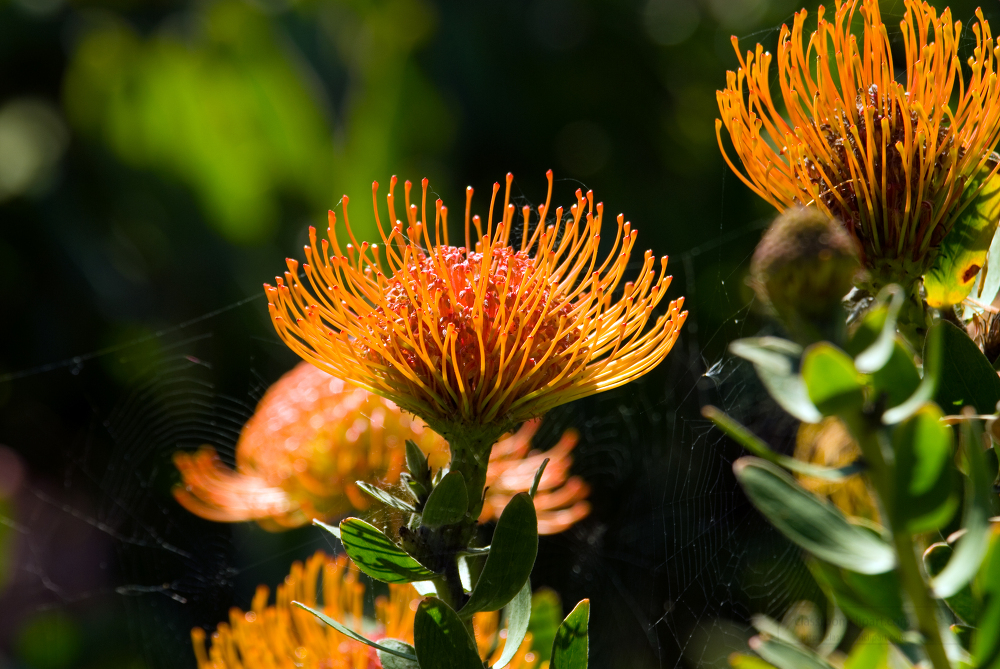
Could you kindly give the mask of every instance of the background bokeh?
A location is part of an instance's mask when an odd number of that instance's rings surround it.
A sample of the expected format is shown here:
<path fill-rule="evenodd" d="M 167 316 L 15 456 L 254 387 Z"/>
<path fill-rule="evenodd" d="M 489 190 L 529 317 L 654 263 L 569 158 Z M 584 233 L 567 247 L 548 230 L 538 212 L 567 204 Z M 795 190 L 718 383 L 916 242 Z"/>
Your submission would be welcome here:
<path fill-rule="evenodd" d="M 533 583 L 556 588 L 566 604 L 593 597 L 592 667 L 713 666 L 744 638 L 748 614 L 764 609 L 778 616 L 794 599 L 817 596 L 794 551 L 778 540 L 743 502 L 728 469 L 736 452 L 697 416 L 703 402 L 723 404 L 787 447 L 794 426 L 772 415 L 746 370 L 723 356 L 727 341 L 769 327 L 755 311 L 743 280 L 751 251 L 772 212 L 727 171 L 715 143 L 715 93 L 736 63 L 729 35 L 749 50 L 758 40 L 773 49 L 780 26 L 800 4 L 787 0 L 0 0 L 0 668 L 193 667 L 187 633 L 194 624 L 213 628 L 233 605 L 246 607 L 257 583 L 277 584 L 291 561 L 329 544 L 309 528 L 275 536 L 250 526 L 219 526 L 190 517 L 170 498 L 172 451 L 211 443 L 227 456 L 262 390 L 295 362 L 269 326 L 261 285 L 302 249 L 308 224 L 325 228 L 325 212 L 350 193 L 353 227 L 371 237 L 370 181 L 429 176 L 434 191 L 459 212 L 468 183 L 484 215 L 490 186 L 511 170 L 518 203 L 543 201 L 546 168 L 556 173 L 556 203 L 570 201 L 575 188 L 593 188 L 612 214 L 622 210 L 640 232 L 639 245 L 671 256 L 672 298 L 686 294 L 691 316 L 671 359 L 642 382 L 555 412 L 541 434 L 551 441 L 570 423 L 582 430 L 576 470 L 592 484 L 595 509 L 591 518 L 563 535 L 544 540 Z M 953 12 L 968 23 L 975 5 L 961 1 Z M 983 11 L 998 24 L 1000 7 L 991 1 Z M 888 17 L 903 12 L 897 1 L 882 3 Z"/>

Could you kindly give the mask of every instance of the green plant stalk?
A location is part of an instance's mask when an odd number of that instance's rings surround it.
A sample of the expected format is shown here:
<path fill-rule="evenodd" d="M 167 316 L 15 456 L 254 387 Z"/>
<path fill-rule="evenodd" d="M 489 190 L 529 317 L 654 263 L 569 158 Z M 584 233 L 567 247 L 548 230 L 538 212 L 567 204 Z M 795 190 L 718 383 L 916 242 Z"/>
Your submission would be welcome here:
<path fill-rule="evenodd" d="M 893 521 L 892 510 L 887 503 L 894 498 L 895 486 L 891 466 L 886 460 L 883 443 L 884 435 L 880 435 L 881 425 L 876 426 L 864 421 L 848 421 L 857 439 L 870 468 L 870 477 L 879 499 L 883 518 L 888 520 L 897 557 L 901 582 L 912 606 L 918 630 L 924 639 L 923 648 L 934 669 L 952 669 L 945 651 L 937 614 L 937 604 L 930 591 L 926 577 L 917 558 L 912 535 Z"/>

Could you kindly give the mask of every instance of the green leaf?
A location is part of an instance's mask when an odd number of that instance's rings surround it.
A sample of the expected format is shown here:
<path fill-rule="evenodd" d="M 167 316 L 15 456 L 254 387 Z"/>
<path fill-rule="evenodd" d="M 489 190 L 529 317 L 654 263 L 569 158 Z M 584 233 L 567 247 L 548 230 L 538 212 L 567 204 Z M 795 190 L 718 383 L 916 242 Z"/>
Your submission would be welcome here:
<path fill-rule="evenodd" d="M 559 626 L 562 620 L 562 607 L 560 599 L 556 592 L 548 588 L 543 588 L 532 595 L 531 612 L 528 630 L 532 637 L 532 650 L 538 657 L 540 663 L 551 660 L 552 646 Z"/>
<path fill-rule="evenodd" d="M 527 493 L 523 492 L 514 496 L 503 510 L 497 524 L 486 561 L 469 599 L 461 610 L 462 617 L 466 618 L 477 612 L 498 610 L 510 602 L 528 579 L 536 557 L 538 545 L 537 520 L 534 505 Z"/>
<path fill-rule="evenodd" d="M 820 342 L 809 347 L 804 354 L 802 362 L 802 378 L 807 389 L 810 400 L 824 415 L 840 415 L 858 410 L 862 407 L 864 400 L 862 383 L 853 361 L 845 352 L 826 342 Z"/>
<path fill-rule="evenodd" d="M 978 420 L 966 419 L 961 426 L 962 449 L 968 460 L 968 476 L 971 480 L 966 482 L 965 506 L 962 524 L 965 534 L 959 539 L 953 555 L 942 572 L 931 581 L 936 596 L 945 599 L 955 595 L 974 577 L 988 550 L 990 499 L 992 484 L 986 471 L 986 465 L 982 447 L 982 430 Z"/>
<path fill-rule="evenodd" d="M 320 527 L 325 530 L 331 534 L 339 540 L 341 539 L 341 534 L 339 528 L 328 524 L 321 521 L 317 519 L 313 519 L 312 523 L 315 525 Z"/>
<path fill-rule="evenodd" d="M 958 304 L 969 295 L 980 269 L 985 265 L 990 247 L 1000 219 L 1000 176 L 989 176 L 993 166 L 989 163 L 966 184 L 966 193 L 973 193 L 982 187 L 961 213 L 951 229 L 941 242 L 933 265 L 924 277 L 926 300 L 929 306 L 940 308 Z"/>
<path fill-rule="evenodd" d="M 421 522 L 428 527 L 434 528 L 456 523 L 462 520 L 468 509 L 469 499 L 465 479 L 460 471 L 450 471 L 432 488 L 422 511 Z"/>
<path fill-rule="evenodd" d="M 393 655 L 405 660 L 416 661 L 418 657 L 392 644 L 383 644 L 379 642 L 372 641 L 354 631 L 337 621 L 314 609 L 298 601 L 292 601 L 293 604 L 311 613 L 318 618 L 324 623 L 332 627 L 342 634 L 362 643 L 378 650 L 380 654 L 384 652 L 389 655 Z"/>
<path fill-rule="evenodd" d="M 843 669 L 882 669 L 886 664 L 888 658 L 889 646 L 884 635 L 872 628 L 864 628 L 853 645 L 845 661 Z"/>
<path fill-rule="evenodd" d="M 558 628 L 553 646 L 550 669 L 587 669 L 589 660 L 589 614 L 590 606 L 589 599 L 583 599 L 574 608 Z"/>
<path fill-rule="evenodd" d="M 939 330 L 942 338 L 943 349 L 946 353 L 942 362 L 942 373 L 934 400 L 946 414 L 958 414 L 964 406 L 972 406 L 980 413 L 993 413 L 1000 398 L 1000 379 L 990 363 L 969 336 L 961 329 L 947 321 L 940 321 L 930 328 Z"/>
<path fill-rule="evenodd" d="M 959 620 L 970 625 L 976 625 L 977 605 L 970 586 L 967 584 L 955 594 L 945 599 L 945 602 Z M 926 549 L 923 555 L 923 560 L 927 573 L 932 577 L 939 575 L 946 566 L 953 554 L 953 549 L 949 544 L 942 542 L 932 544 Z"/>
<path fill-rule="evenodd" d="M 977 616 L 977 631 L 973 636 L 972 653 L 978 662 L 977 666 L 995 669 L 1000 665 L 1000 524 L 995 524 L 991 532 L 989 550 L 974 584 L 974 591 L 983 604 Z"/>
<path fill-rule="evenodd" d="M 529 491 L 529 496 L 534 499 L 541 479 L 545 469 L 551 458 L 545 458 L 539 467 L 534 477 L 533 482 Z"/>
<path fill-rule="evenodd" d="M 380 649 L 378 651 L 378 657 L 383 669 L 419 669 L 414 649 L 411 645 L 397 639 L 385 638 L 379 640 L 379 644 L 383 647 L 401 654 L 405 654 L 413 657 L 413 659 L 404 658 L 397 654 Z"/>
<path fill-rule="evenodd" d="M 800 645 L 794 645 L 776 638 L 766 639 L 759 637 L 753 637 L 749 643 L 750 647 L 766 661 L 781 669 L 834 669 L 831 664 L 810 650 Z"/>
<path fill-rule="evenodd" d="M 889 285 L 882 290 L 876 299 L 876 304 L 889 303 L 885 306 L 880 306 L 878 310 L 884 312 L 881 316 L 882 325 L 876 339 L 860 353 L 854 359 L 855 368 L 861 373 L 872 374 L 882 369 L 889 361 L 892 356 L 896 341 L 896 325 L 899 313 L 905 301 L 905 292 L 897 285 Z"/>
<path fill-rule="evenodd" d="M 942 372 L 944 352 L 943 329 L 935 325 L 929 329 L 925 338 L 923 354 L 923 376 L 919 385 L 909 398 L 900 404 L 884 412 L 881 422 L 886 425 L 893 425 L 907 419 L 911 416 L 927 402 L 933 400 L 938 390 Z"/>
<path fill-rule="evenodd" d="M 728 662 L 733 669 L 778 669 L 771 664 L 755 656 L 742 653 L 733 652 L 728 658 Z"/>
<path fill-rule="evenodd" d="M 873 534 L 848 522 L 842 512 L 831 504 L 816 497 L 797 484 L 792 477 L 772 463 L 754 457 L 742 457 L 733 464 L 734 472 L 754 506 L 784 535 L 798 545 L 821 559 L 845 568 L 865 574 L 876 574 L 885 572 L 895 567 L 895 555 L 891 546 Z"/>
<path fill-rule="evenodd" d="M 356 481 L 356 485 L 363 491 L 378 501 L 389 506 L 408 512 L 416 512 L 415 507 L 411 504 L 394 496 L 386 491 L 382 490 L 362 481 Z"/>
<path fill-rule="evenodd" d="M 483 664 L 479 656 L 475 640 L 471 636 L 456 612 L 436 597 L 428 597 L 419 603 L 414 619 L 414 628 L 415 650 L 420 667 L 431 669 L 483 669 Z"/>
<path fill-rule="evenodd" d="M 798 460 L 775 452 L 764 442 L 738 422 L 714 406 L 706 405 L 702 410 L 702 415 L 713 422 L 722 431 L 754 454 L 789 470 L 806 476 L 831 481 L 840 481 L 864 470 L 860 463 L 854 463 L 837 468 L 826 467 Z"/>
<path fill-rule="evenodd" d="M 949 522 L 957 509 L 958 497 L 955 482 L 955 471 L 951 464 L 953 449 L 953 430 L 941 421 L 943 414 L 936 404 L 927 403 L 910 418 L 892 429 L 892 442 L 896 460 L 895 475 L 895 498 L 892 502 L 893 525 L 900 524 L 910 533 L 920 533 L 939 529 Z"/>
<path fill-rule="evenodd" d="M 753 363 L 756 372 L 771 396 L 786 412 L 803 422 L 816 423 L 822 419 L 822 415 L 809 399 L 801 376 L 795 372 L 795 365 L 802 353 L 802 348 L 793 342 L 775 337 L 738 339 L 730 344 L 729 349 L 732 353 Z"/>
<path fill-rule="evenodd" d="M 832 601 L 859 627 L 877 630 L 882 637 L 897 642 L 903 641 L 904 632 L 908 627 L 908 621 L 901 595 L 901 584 L 895 569 L 876 575 L 860 574 L 831 565 L 815 559 L 809 559 L 806 563 L 815 580 L 828 599 Z"/>
<path fill-rule="evenodd" d="M 507 634 L 502 653 L 496 664 L 492 665 L 494 669 L 501 669 L 508 665 L 520 648 L 529 627 L 529 622 L 532 611 L 532 601 L 530 581 L 529 579 L 505 609 L 505 613 Z"/>
<path fill-rule="evenodd" d="M 386 582 L 398 584 L 433 579 L 436 575 L 422 565 L 396 545 L 382 532 L 368 523 L 357 518 L 347 518 L 340 523 L 341 540 L 348 555 L 361 570 L 372 578 Z"/>

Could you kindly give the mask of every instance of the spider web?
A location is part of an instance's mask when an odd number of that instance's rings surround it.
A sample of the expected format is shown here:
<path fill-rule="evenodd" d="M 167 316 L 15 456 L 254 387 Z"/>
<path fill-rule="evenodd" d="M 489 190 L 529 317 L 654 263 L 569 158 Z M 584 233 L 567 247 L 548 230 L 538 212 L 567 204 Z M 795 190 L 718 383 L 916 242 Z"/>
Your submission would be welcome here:
<path fill-rule="evenodd" d="M 84 406 L 76 441 L 66 444 L 63 459 L 49 468 L 59 476 L 24 478 L 10 513 L 0 512 L 0 522 L 15 539 L 10 581 L 0 592 L 0 667 L 21 621 L 39 613 L 62 612 L 88 621 L 86 631 L 121 646 L 121 666 L 194 667 L 189 630 L 198 625 L 212 631 L 234 606 L 246 610 L 257 584 L 280 584 L 292 562 L 321 549 L 336 553 L 338 545 L 312 526 L 274 535 L 252 524 L 218 525 L 192 516 L 174 502 L 169 491 L 177 478 L 170 456 L 208 444 L 231 466 L 238 434 L 267 386 L 296 363 L 261 316 L 264 298 L 252 296 L 149 337 L 0 378 L 12 394 L 44 394 L 49 387 L 70 387 Z M 591 667 L 724 667 L 728 653 L 746 648 L 752 613 L 780 616 L 798 599 L 826 604 L 802 563 L 800 552 L 777 534 L 748 504 L 732 474 L 732 462 L 744 454 L 699 415 L 704 404 L 718 405 L 785 453 L 792 450 L 796 423 L 771 402 L 748 365 L 725 354 L 729 340 L 769 333 L 741 282 L 754 244 L 767 220 L 756 220 L 727 229 L 722 222 L 713 240 L 670 259 L 675 279 L 669 298 L 685 295 L 691 315 L 671 355 L 658 369 L 635 383 L 558 409 L 547 416 L 534 444 L 546 449 L 571 425 L 581 432 L 573 469 L 591 485 L 592 515 L 562 534 L 542 538 L 532 585 L 555 588 L 567 608 L 583 597 L 591 598 Z M 777 39 L 778 26 L 743 37 L 740 44 Z M 129 379 L 124 398 L 107 381 L 108 375 Z M 245 356 L 222 355 L 221 348 L 237 348 Z"/>

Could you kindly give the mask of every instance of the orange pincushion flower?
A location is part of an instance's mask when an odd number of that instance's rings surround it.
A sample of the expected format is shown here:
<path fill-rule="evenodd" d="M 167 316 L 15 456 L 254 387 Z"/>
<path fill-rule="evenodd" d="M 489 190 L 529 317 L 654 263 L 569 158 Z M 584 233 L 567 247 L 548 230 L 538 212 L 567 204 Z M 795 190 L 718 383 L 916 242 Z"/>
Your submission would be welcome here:
<path fill-rule="evenodd" d="M 193 454 L 179 452 L 173 457 L 183 480 L 174 490 L 175 498 L 188 510 L 204 518 L 224 522 L 256 521 L 270 530 L 301 526 L 315 519 L 330 521 L 355 509 L 364 510 L 373 501 L 354 484 L 358 481 L 397 483 L 405 456 L 405 440 L 416 440 L 435 470 L 449 462 L 448 443 L 417 420 L 403 413 L 393 403 L 335 378 L 307 363 L 301 363 L 271 386 L 242 432 L 236 449 L 237 471 L 223 465 L 212 448 L 203 448 Z M 498 443 L 491 453 L 486 483 L 489 487 L 480 519 L 481 523 L 496 518 L 512 495 L 530 488 L 534 474 L 545 457 L 550 459 L 534 499 L 541 534 L 559 533 L 589 514 L 588 487 L 579 477 L 568 475 L 577 434 L 568 430 L 555 447 L 545 452 L 531 451 L 531 440 L 540 423 L 531 420 L 514 434 Z"/>
<path fill-rule="evenodd" d="M 332 558 L 319 551 L 304 564 L 295 562 L 284 583 L 278 586 L 275 605 L 267 606 L 269 592 L 267 586 L 259 586 L 248 613 L 235 608 L 230 611 L 230 621 L 219 625 L 206 650 L 206 632 L 198 627 L 191 631 L 198 669 L 377 669 L 381 667 L 375 650 L 326 626 L 310 613 L 292 604 L 295 600 L 316 609 L 375 641 L 386 638 L 393 638 L 412 644 L 414 612 L 420 598 L 412 586 L 390 584 L 388 596 L 375 597 L 375 621 L 364 618 L 364 584 L 359 581 L 357 572 L 344 555 Z M 503 646 L 503 640 L 489 659 L 486 654 L 492 646 L 497 632 L 499 613 L 476 613 L 473 620 L 481 655 L 492 663 L 499 659 Z M 513 669 L 532 669 L 538 665 L 538 657 L 530 651 L 532 636 L 528 634 L 509 666 Z M 317 585 L 322 572 L 322 605 L 317 605 Z"/>
<path fill-rule="evenodd" d="M 387 236 L 377 213 L 377 183 L 372 187 L 383 245 L 358 244 L 351 234 L 344 197 L 344 219 L 351 242 L 343 252 L 335 236 L 336 216 L 330 211 L 329 239 L 317 245 L 315 229 L 311 229 L 302 282 L 297 261 L 288 259 L 288 270 L 275 286 L 265 285 L 271 316 L 279 335 L 301 357 L 328 372 L 386 398 L 425 420 L 435 430 L 451 440 L 456 433 L 480 443 L 490 442 L 513 426 L 566 402 L 627 383 L 651 369 L 667 355 L 686 316 L 680 298 L 643 334 L 654 307 L 661 301 L 671 280 L 665 274 L 667 259 L 662 257 L 658 276 L 652 254 L 647 251 L 637 280 L 621 283 L 637 235 L 620 215 L 612 253 L 599 264 L 598 251 L 604 206 L 577 190 L 577 201 L 566 214 L 562 208 L 549 212 L 553 176 L 548 172 L 549 196 L 538 212 L 540 223 L 529 233 L 530 207 L 523 207 L 524 232 L 518 249 L 508 244 L 516 208 L 509 202 L 512 178 L 509 174 L 500 221 L 492 219 L 500 184 L 495 184 L 485 234 L 478 216 L 471 219 L 478 239 L 470 239 L 471 187 L 467 191 L 464 247 L 449 246 L 446 207 L 436 201 L 433 243 L 428 231 L 426 202 L 428 182 L 424 179 L 419 221 L 417 205 L 410 202 L 410 182 L 405 187 L 406 230 L 396 217 L 393 176 L 387 198 L 391 229 Z"/>
<path fill-rule="evenodd" d="M 979 9 L 975 26 L 976 47 L 968 63 L 972 76 L 965 81 L 957 53 L 961 22 L 952 23 L 949 8 L 939 14 L 925 1 L 905 0 L 906 14 L 900 25 L 905 52 L 905 77 L 897 79 L 886 26 L 882 23 L 877 0 L 862 0 L 860 10 L 864 20 L 863 49 L 849 29 L 859 0 L 837 1 L 833 23 L 826 20 L 824 7 L 818 7 L 817 29 L 806 42 L 804 38 L 805 9 L 796 14 L 792 29 L 783 26 L 779 37 L 777 81 L 787 117 L 779 113 L 772 98 L 771 55 L 760 46 L 742 58 L 735 36 L 732 41 L 741 62 L 738 73 L 728 72 L 726 90 L 717 92 L 722 118 L 715 123 L 721 149 L 721 127 L 725 125 L 745 172 L 736 168 L 722 149 L 729 165 L 752 190 L 780 210 L 797 205 L 812 205 L 841 220 L 861 245 L 864 264 L 875 271 L 876 279 L 914 279 L 929 270 L 935 251 L 979 188 L 965 186 L 971 178 L 982 174 L 1000 134 L 1000 88 L 995 71 L 1000 49 Z"/>

